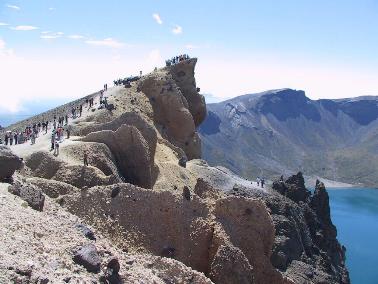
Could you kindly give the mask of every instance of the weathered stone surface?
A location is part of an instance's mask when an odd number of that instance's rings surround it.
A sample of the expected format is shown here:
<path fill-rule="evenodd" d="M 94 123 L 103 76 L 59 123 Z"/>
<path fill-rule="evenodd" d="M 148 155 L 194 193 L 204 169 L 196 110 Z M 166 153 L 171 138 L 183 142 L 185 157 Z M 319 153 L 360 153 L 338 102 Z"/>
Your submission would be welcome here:
<path fill-rule="evenodd" d="M 301 201 L 303 202 L 307 202 L 311 194 L 309 190 L 306 189 L 304 180 L 303 176 L 301 172 L 299 172 L 299 173 L 290 177 L 286 180 L 286 182 L 279 181 L 275 181 L 273 184 L 272 188 L 278 192 L 282 195 L 285 196 L 290 199 L 297 203 Z"/>
<path fill-rule="evenodd" d="M 55 157 L 49 153 L 44 151 L 37 151 L 25 159 L 25 164 L 32 172 L 33 176 L 46 179 L 52 179 L 66 183 L 78 188 L 86 187 L 90 187 L 101 184 L 111 184 L 122 181 L 113 175 L 106 176 L 102 171 L 95 167 L 87 167 L 82 164 L 72 164 Z"/>
<path fill-rule="evenodd" d="M 186 186 L 184 186 L 183 189 L 183 196 L 186 200 L 190 201 L 191 197 L 190 189 Z"/>
<path fill-rule="evenodd" d="M 193 59 L 187 60 L 179 64 L 177 64 L 169 68 L 171 74 L 176 83 L 185 97 L 188 103 L 190 112 L 192 114 L 196 128 L 202 123 L 206 116 L 206 105 L 204 96 L 203 96 L 198 93 L 195 78 L 194 76 L 195 72 L 194 72 L 197 61 L 194 57 Z"/>
<path fill-rule="evenodd" d="M 31 184 L 34 185 L 43 191 L 43 193 L 52 198 L 56 198 L 62 195 L 71 194 L 79 191 L 79 189 L 67 183 L 62 182 L 54 180 L 47 179 L 34 177 L 32 178 L 28 178 L 26 181 Z"/>
<path fill-rule="evenodd" d="M 19 157 L 12 153 L 12 152 L 7 146 L 1 145 L 0 146 L 0 181 L 1 181 L 12 176 L 14 172 L 22 167 L 22 161 Z"/>
<path fill-rule="evenodd" d="M 248 260 L 241 250 L 237 248 L 230 245 L 221 245 L 218 249 L 216 254 L 211 264 L 210 276 L 213 281 L 218 284 L 250 284 L 254 283 L 253 278 L 253 269 Z"/>
<path fill-rule="evenodd" d="M 91 240 L 96 240 L 96 238 L 94 232 L 89 228 L 85 225 L 83 224 L 78 224 L 74 226 L 87 238 Z"/>
<path fill-rule="evenodd" d="M 114 156 L 120 172 L 127 182 L 147 188 L 151 188 L 154 183 L 154 157 L 152 156 L 147 142 L 136 127 L 127 125 L 123 125 L 116 130 L 118 131 L 106 130 L 90 133 L 81 140 L 87 142 L 94 142 L 103 143 L 108 146 Z"/>
<path fill-rule="evenodd" d="M 98 273 L 100 270 L 101 260 L 98 254 L 96 247 L 92 244 L 87 244 L 82 247 L 76 251 L 73 258 L 74 262 L 85 267 L 89 272 Z"/>
<path fill-rule="evenodd" d="M 167 139 L 173 144 L 183 149 L 189 159 L 199 158 L 201 154 L 201 146 L 200 139 L 196 130 L 196 126 L 192 115 L 189 109 L 189 105 L 187 100 L 171 75 L 166 73 L 165 78 L 160 76 L 158 73 L 153 73 L 146 76 L 143 81 L 140 82 L 139 86 L 141 90 L 150 100 L 154 113 L 154 121 L 158 124 L 162 126 L 162 136 Z"/>
<path fill-rule="evenodd" d="M 30 207 L 34 209 L 39 211 L 43 211 L 45 197 L 40 189 L 30 184 L 23 184 L 17 181 L 10 187 L 9 188 L 9 192 L 18 196 L 22 199 L 26 201 Z"/>

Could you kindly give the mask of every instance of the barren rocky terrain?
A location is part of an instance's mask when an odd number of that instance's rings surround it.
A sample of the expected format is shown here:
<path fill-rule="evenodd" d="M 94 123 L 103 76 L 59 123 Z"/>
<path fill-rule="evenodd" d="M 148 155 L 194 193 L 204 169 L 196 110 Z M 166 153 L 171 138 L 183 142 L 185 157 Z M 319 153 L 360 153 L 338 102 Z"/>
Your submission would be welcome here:
<path fill-rule="evenodd" d="M 307 190 L 301 173 L 263 189 L 222 167 L 211 167 L 201 157 L 201 142 L 197 129 L 206 117 L 205 99 L 197 91 L 194 72 L 197 59 L 191 59 L 155 71 L 140 78 L 129 87 L 117 86 L 105 92 L 108 102 L 114 105 L 115 110 L 99 109 L 97 104 L 86 111 L 83 116 L 70 122 L 71 137 L 62 142 L 58 157 L 49 151 L 49 135 L 40 135 L 35 145 L 20 145 L 0 148 L 0 179 L 9 183 L 2 183 L 0 189 L 0 218 L 5 221 L 0 226 L 0 283 L 275 283 L 350 283 L 345 265 L 345 249 L 338 243 L 336 230 L 330 219 L 327 193 L 322 183 L 318 183 L 314 194 Z M 11 126 L 7 129 L 21 129 L 32 121 L 38 121 L 38 116 Z M 46 113 L 44 117 L 64 112 L 64 107 Z M 83 164 L 84 152 L 88 155 L 88 166 Z M 73 103 L 81 104 L 86 98 Z"/>

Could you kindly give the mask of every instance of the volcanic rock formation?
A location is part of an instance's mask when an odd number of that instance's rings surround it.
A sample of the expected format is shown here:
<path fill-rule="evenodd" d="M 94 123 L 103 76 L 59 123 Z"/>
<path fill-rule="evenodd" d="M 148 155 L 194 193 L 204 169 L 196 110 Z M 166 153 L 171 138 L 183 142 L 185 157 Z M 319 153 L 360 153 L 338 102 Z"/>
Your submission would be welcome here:
<path fill-rule="evenodd" d="M 224 168 L 213 168 L 201 159 L 201 143 L 196 129 L 205 118 L 206 110 L 204 99 L 199 93 L 194 77 L 195 58 L 157 70 L 126 86 L 117 86 L 104 93 L 115 108 L 111 111 L 97 106 L 86 109 L 82 117 L 70 121 L 71 137 L 63 142 L 58 157 L 49 151 L 49 135 L 39 137 L 35 145 L 18 145 L 13 147 L 15 154 L 25 159 L 25 166 L 13 175 L 15 181 L 9 193 L 7 184 L 0 184 L 6 206 L 0 206 L 0 219 L 7 219 L 4 234 L 0 234 L 0 253 L 6 257 L 0 259 L 0 280 L 67 282 L 111 281 L 127 283 L 327 283 L 348 283 L 348 275 L 344 263 L 344 253 L 336 239 L 336 231 L 330 220 L 327 192 L 320 182 L 313 196 L 305 188 L 300 174 L 274 186 L 275 190 L 258 188 Z M 66 111 L 67 105 L 43 114 L 46 118 Z M 17 129 L 32 121 L 37 121 L 42 115 L 14 125 L 10 129 Z M 43 207 L 34 206 L 34 201 L 44 199 Z M 84 98 L 68 105 L 83 104 Z M 98 94 L 92 96 L 97 103 Z"/>

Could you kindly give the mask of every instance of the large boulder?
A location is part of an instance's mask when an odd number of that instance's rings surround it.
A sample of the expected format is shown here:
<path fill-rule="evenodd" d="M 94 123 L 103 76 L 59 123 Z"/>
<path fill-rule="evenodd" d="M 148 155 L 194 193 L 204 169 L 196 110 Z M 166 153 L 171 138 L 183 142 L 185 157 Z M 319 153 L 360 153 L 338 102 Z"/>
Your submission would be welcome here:
<path fill-rule="evenodd" d="M 22 160 L 17 156 L 7 147 L 3 145 L 0 145 L 0 181 L 11 177 L 15 171 L 21 168 L 22 166 Z"/>
<path fill-rule="evenodd" d="M 140 132 L 136 127 L 124 124 L 115 131 L 110 130 L 106 130 L 90 133 L 83 138 L 82 141 L 87 142 L 93 142 L 104 143 L 111 150 L 121 174 L 127 182 L 147 188 L 152 188 L 155 180 L 154 175 L 154 158 L 151 153 L 149 145 Z"/>
<path fill-rule="evenodd" d="M 30 184 L 24 184 L 17 181 L 13 184 L 13 185 L 9 187 L 9 192 L 20 197 L 22 199 L 27 202 L 29 206 L 38 211 L 43 211 L 45 197 L 40 189 Z"/>
<path fill-rule="evenodd" d="M 73 258 L 74 262 L 85 267 L 89 272 L 97 273 L 100 272 L 101 259 L 100 258 L 97 251 L 96 247 L 92 244 L 87 244 L 82 247 L 76 251 Z"/>
<path fill-rule="evenodd" d="M 73 158 L 65 161 L 45 151 L 39 151 L 33 153 L 25 159 L 25 165 L 30 169 L 33 176 L 46 179 L 50 179 L 66 183 L 78 188 L 91 187 L 98 185 L 118 183 L 122 181 L 117 176 L 111 175 L 107 176 L 98 168 L 91 166 L 87 167 L 82 164 L 72 163 Z"/>
<path fill-rule="evenodd" d="M 253 278 L 253 269 L 248 260 L 241 250 L 231 245 L 221 245 L 218 249 L 216 254 L 211 264 L 210 276 L 213 281 L 218 284 L 250 284 L 254 283 Z"/>

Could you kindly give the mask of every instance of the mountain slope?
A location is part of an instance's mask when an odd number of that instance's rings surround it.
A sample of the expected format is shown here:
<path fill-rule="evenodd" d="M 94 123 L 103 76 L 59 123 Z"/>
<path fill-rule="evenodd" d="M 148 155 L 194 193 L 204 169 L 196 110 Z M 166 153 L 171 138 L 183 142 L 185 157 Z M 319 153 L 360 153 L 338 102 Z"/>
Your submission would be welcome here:
<path fill-rule="evenodd" d="M 203 144 L 203 156 L 212 164 L 219 164 L 227 167 L 246 177 L 252 178 L 261 175 L 269 177 L 282 174 L 288 174 L 301 170 L 307 175 L 319 176 L 333 180 L 375 187 L 378 183 L 378 173 L 374 170 L 378 165 L 378 104 L 378 97 L 361 97 L 350 99 L 327 100 L 329 99 L 314 100 L 308 99 L 303 91 L 288 89 L 281 89 L 255 94 L 250 94 L 238 97 L 217 104 L 207 104 L 208 114 L 207 118 L 200 128 Z"/>

